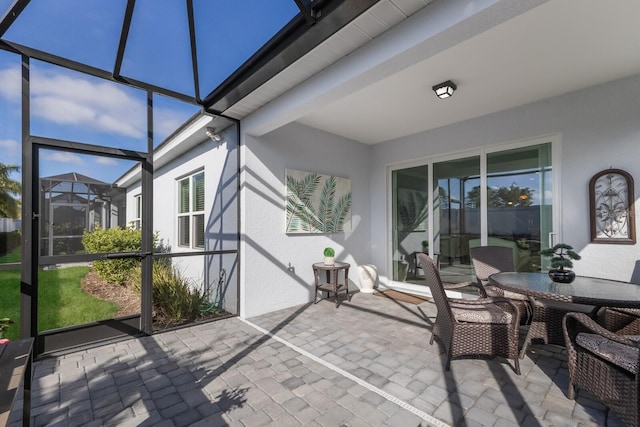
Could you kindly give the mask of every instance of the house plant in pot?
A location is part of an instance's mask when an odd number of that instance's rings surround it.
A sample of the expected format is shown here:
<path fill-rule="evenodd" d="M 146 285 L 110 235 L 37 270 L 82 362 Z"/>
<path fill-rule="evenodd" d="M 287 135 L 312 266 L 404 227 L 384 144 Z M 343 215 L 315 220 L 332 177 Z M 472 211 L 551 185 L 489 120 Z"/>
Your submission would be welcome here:
<path fill-rule="evenodd" d="M 580 255 L 573 251 L 573 247 L 567 244 L 559 243 L 554 246 L 540 251 L 541 255 L 551 257 L 551 268 L 548 273 L 550 278 L 555 282 L 562 283 L 571 283 L 575 278 L 575 273 L 569 269 L 573 268 L 573 264 L 572 260 L 577 260 L 581 259 Z"/>
<path fill-rule="evenodd" d="M 335 265 L 335 252 L 333 248 L 331 247 L 326 247 L 323 252 L 324 256 L 324 264 L 327 265 Z"/>

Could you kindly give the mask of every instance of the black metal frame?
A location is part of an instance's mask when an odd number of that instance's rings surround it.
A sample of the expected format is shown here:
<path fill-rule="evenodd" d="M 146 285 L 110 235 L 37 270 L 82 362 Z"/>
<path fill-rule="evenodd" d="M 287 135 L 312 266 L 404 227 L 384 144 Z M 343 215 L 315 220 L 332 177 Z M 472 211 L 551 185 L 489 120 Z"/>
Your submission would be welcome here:
<path fill-rule="evenodd" d="M 29 4 L 31 0 L 15 0 L 4 15 L 0 16 L 0 49 L 20 55 L 22 68 L 22 134 L 23 236 L 21 274 L 21 309 L 20 336 L 36 337 L 35 354 L 61 349 L 79 340 L 84 342 L 95 341 L 96 337 L 106 339 L 122 334 L 152 334 L 151 304 L 152 266 L 154 257 L 152 245 L 153 225 L 152 219 L 153 199 L 153 94 L 160 94 L 200 106 L 208 113 L 217 115 L 237 124 L 236 137 L 240 148 L 240 128 L 237 120 L 224 116 L 223 112 L 307 53 L 379 1 L 375 0 L 294 0 L 301 13 L 208 95 L 201 99 L 194 18 L 193 0 L 186 0 L 195 96 L 190 96 L 162 87 L 124 76 L 120 74 L 136 0 L 127 0 L 114 67 L 110 72 L 75 61 L 1 39 Z M 95 255 L 82 255 L 59 257 L 40 257 L 38 238 L 39 216 L 37 210 L 39 195 L 34 186 L 38 183 L 38 150 L 43 147 L 132 159 L 141 162 L 141 181 L 143 197 L 142 222 L 143 243 L 141 253 L 133 255 L 142 257 L 143 262 L 142 293 L 140 327 L 135 327 L 138 318 L 117 319 L 39 334 L 37 330 L 37 292 L 40 261 L 53 262 L 97 259 Z M 148 141 L 146 153 L 94 146 L 78 142 L 31 136 L 30 125 L 30 59 L 35 59 L 106 80 L 125 84 L 147 91 L 147 109 Z M 202 251 L 188 255 L 201 255 L 239 253 L 234 251 Z M 237 224 L 240 224 L 241 202 L 238 198 Z M 237 153 L 238 177 L 240 172 L 240 149 Z M 179 253 L 161 256 L 185 256 Z M 237 289 L 238 305 L 240 300 L 239 285 Z M 238 179 L 237 191 L 239 195 L 241 185 Z M 116 256 L 127 256 L 132 254 L 113 254 Z M 240 242 L 239 228 L 236 241 Z"/>
<path fill-rule="evenodd" d="M 238 250 L 192 252 L 188 253 L 153 254 L 153 237 L 153 91 L 147 91 L 147 152 L 99 146 L 78 142 L 31 135 L 30 126 L 30 57 L 22 54 L 22 123 L 23 145 L 22 158 L 23 208 L 21 292 L 21 305 L 20 336 L 35 338 L 34 355 L 59 351 L 68 348 L 121 337 L 153 334 L 152 315 L 152 266 L 155 258 L 238 253 Z M 65 255 L 55 256 L 40 256 L 39 245 L 39 152 L 42 148 L 118 158 L 136 161 L 141 165 L 142 207 L 142 246 L 140 252 L 132 253 Z M 142 260 L 141 314 L 117 319 L 112 319 L 50 331 L 39 332 L 37 328 L 38 308 L 38 274 L 40 266 L 52 264 L 95 260 L 107 257 L 114 258 L 138 257 Z M 237 125 L 236 136 L 238 142 L 240 136 L 239 123 L 232 119 L 224 118 Z M 237 150 L 237 176 L 239 172 L 240 150 Z M 238 229 L 236 241 L 240 241 L 240 234 Z M 238 199 L 238 225 L 240 213 Z M 240 187 L 239 181 L 237 188 L 238 195 Z"/>
<path fill-rule="evenodd" d="M 294 0 L 301 12 L 260 49 L 217 87 L 202 99 L 200 96 L 200 86 L 196 45 L 193 0 L 186 0 L 195 96 L 186 95 L 175 91 L 121 75 L 120 73 L 136 0 L 127 0 L 114 67 L 111 73 L 85 64 L 2 39 L 5 33 L 29 4 L 31 0 L 16 0 L 5 15 L 0 18 L 0 49 L 6 50 L 104 79 L 122 83 L 199 105 L 206 111 L 212 114 L 221 115 L 226 110 L 327 39 L 380 0 Z"/>

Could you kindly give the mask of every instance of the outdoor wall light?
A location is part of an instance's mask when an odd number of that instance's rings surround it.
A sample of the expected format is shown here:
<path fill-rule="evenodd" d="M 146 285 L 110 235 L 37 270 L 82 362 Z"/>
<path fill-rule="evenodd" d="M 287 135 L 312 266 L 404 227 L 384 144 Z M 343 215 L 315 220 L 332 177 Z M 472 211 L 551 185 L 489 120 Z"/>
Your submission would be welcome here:
<path fill-rule="evenodd" d="M 223 138 L 217 133 L 216 128 L 212 127 L 206 127 L 206 131 L 205 132 L 208 137 L 213 141 L 216 142 L 220 142 Z"/>
<path fill-rule="evenodd" d="M 444 99 L 452 96 L 457 87 L 452 81 L 449 80 L 442 83 L 436 85 L 432 87 L 432 89 L 440 99 Z"/>

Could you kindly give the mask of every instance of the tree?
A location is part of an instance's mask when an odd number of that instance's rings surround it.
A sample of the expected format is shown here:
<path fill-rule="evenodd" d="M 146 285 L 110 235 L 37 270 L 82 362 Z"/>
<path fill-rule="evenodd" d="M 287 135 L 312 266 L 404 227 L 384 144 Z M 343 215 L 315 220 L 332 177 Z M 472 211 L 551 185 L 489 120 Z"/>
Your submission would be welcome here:
<path fill-rule="evenodd" d="M 487 205 L 490 207 L 506 207 L 531 206 L 533 190 L 527 187 L 521 187 L 513 183 L 511 186 L 487 187 L 487 196 L 488 200 Z M 480 187 L 476 186 L 467 193 L 467 197 L 465 203 L 466 207 L 471 208 L 475 208 L 480 207 Z"/>
<path fill-rule="evenodd" d="M 0 217 L 9 218 L 18 218 L 20 215 L 20 201 L 13 196 L 21 195 L 21 183 L 11 178 L 10 175 L 15 172 L 16 173 L 20 172 L 20 167 L 16 165 L 6 164 L 0 163 Z"/>

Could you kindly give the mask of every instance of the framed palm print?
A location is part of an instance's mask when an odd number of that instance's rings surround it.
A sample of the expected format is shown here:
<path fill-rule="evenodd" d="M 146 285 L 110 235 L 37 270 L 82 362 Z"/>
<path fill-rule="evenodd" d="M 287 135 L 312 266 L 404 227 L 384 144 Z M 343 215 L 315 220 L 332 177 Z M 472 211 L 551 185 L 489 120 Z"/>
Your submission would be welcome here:
<path fill-rule="evenodd" d="M 351 180 L 346 178 L 290 169 L 286 169 L 286 233 L 334 233 L 351 231 L 351 209 L 352 203 Z"/>
<path fill-rule="evenodd" d="M 608 169 L 595 174 L 589 183 L 591 224 L 591 242 L 597 243 L 636 244 L 635 233 L 634 194 L 633 179 L 628 172 L 618 169 Z"/>

